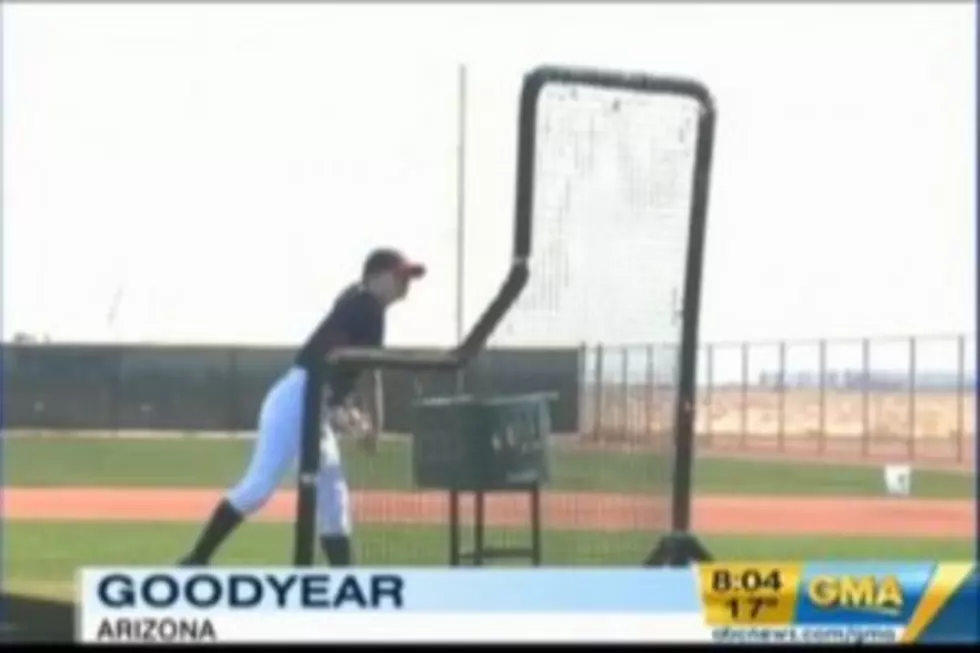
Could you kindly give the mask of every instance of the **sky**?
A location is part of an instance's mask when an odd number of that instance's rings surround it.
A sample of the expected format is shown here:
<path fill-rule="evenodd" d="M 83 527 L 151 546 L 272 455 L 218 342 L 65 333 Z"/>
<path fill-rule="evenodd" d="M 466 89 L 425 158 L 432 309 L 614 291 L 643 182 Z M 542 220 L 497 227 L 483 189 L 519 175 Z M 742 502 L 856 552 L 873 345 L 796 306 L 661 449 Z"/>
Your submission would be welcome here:
<path fill-rule="evenodd" d="M 304 338 L 374 245 L 394 245 L 427 262 L 431 273 L 389 317 L 391 344 L 442 345 L 456 340 L 457 224 L 464 224 L 464 327 L 474 321 L 504 275 L 512 231 L 518 95 L 523 74 L 541 63 L 579 65 L 695 78 L 710 88 L 719 112 L 708 221 L 701 329 L 703 341 L 960 333 L 976 331 L 976 72 L 974 3 L 779 4 L 380 5 L 3 5 L 3 338 L 18 332 L 47 333 L 53 340 L 295 345 Z M 560 336 L 595 341 L 630 320 L 632 341 L 644 336 L 636 307 L 650 289 L 627 271 L 645 269 L 635 251 L 597 240 L 588 253 L 592 279 L 615 278 L 617 291 L 583 331 Z M 464 196 L 458 197 L 459 65 L 466 65 Z"/>

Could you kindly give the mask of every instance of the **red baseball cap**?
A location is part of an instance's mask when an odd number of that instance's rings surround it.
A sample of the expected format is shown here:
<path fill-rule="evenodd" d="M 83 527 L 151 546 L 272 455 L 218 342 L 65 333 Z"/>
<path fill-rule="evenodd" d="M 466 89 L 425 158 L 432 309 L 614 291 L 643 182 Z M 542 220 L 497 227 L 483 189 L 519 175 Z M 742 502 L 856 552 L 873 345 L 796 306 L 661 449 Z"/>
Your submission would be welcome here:
<path fill-rule="evenodd" d="M 366 277 L 381 272 L 392 271 L 411 279 L 417 279 L 425 276 L 426 268 L 423 264 L 412 261 L 399 251 L 391 248 L 382 248 L 373 251 L 365 260 L 362 273 Z"/>

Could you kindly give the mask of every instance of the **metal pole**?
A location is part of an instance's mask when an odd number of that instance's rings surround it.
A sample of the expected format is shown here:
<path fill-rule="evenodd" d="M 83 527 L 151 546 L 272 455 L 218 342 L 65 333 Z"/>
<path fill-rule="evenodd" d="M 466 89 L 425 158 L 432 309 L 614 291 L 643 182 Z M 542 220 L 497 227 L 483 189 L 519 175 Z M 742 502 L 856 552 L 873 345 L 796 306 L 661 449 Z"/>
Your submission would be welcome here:
<path fill-rule="evenodd" d="M 531 527 L 532 531 L 531 536 L 531 560 L 533 566 L 540 566 L 542 558 L 541 517 L 541 497 L 540 484 L 535 483 L 530 493 L 531 513 Z"/>
<path fill-rule="evenodd" d="M 456 266 L 457 270 L 456 289 L 456 336 L 457 342 L 462 342 L 464 335 L 463 331 L 464 313 L 465 222 L 466 202 L 465 190 L 466 170 L 466 124 L 467 68 L 465 64 L 460 64 L 458 70 L 457 167 L 456 165 L 457 233 L 456 253 L 457 257 Z"/>
<path fill-rule="evenodd" d="M 909 436 L 908 445 L 909 457 L 914 459 L 916 452 L 916 394 L 917 390 L 916 385 L 917 363 L 917 341 L 915 337 L 910 337 L 909 344 L 909 387 L 908 408 L 909 412 L 908 416 Z"/>
<path fill-rule="evenodd" d="M 460 64 L 458 70 L 457 166 L 456 188 L 457 208 L 457 239 L 456 248 L 457 252 L 456 271 L 456 342 L 461 343 L 464 337 L 465 255 L 465 226 L 466 200 L 465 191 L 466 169 L 466 126 L 467 68 L 465 64 Z M 461 394 L 465 391 L 465 369 L 459 369 L 456 375 L 457 392 Z"/>
<path fill-rule="evenodd" d="M 817 438 L 818 436 L 818 450 L 822 453 L 825 451 L 827 438 L 826 429 L 826 411 L 827 399 L 826 395 L 827 373 L 827 344 L 826 340 L 820 340 L 818 352 L 819 352 L 819 372 L 819 398 L 818 421 L 819 419 Z"/>
<path fill-rule="evenodd" d="M 303 392 L 302 407 L 302 424 L 297 485 L 296 515 L 294 525 L 294 540 L 293 565 L 297 567 L 312 567 L 314 562 L 314 540 L 316 525 L 317 476 L 321 463 L 320 435 L 322 412 L 321 390 L 324 386 L 325 380 L 322 370 L 315 366 L 307 372 L 309 380 Z"/>
<path fill-rule="evenodd" d="M 627 346 L 622 347 L 621 374 L 621 425 L 622 435 L 624 442 L 629 440 L 631 428 L 630 399 L 630 388 L 628 376 L 628 359 L 630 350 Z"/>
<path fill-rule="evenodd" d="M 646 361 L 647 365 L 646 374 L 646 387 L 644 392 L 646 409 L 646 428 L 645 430 L 648 443 L 653 441 L 652 437 L 654 430 L 655 415 L 654 408 L 655 379 L 654 368 L 654 345 L 648 345 L 646 349 Z"/>
<path fill-rule="evenodd" d="M 866 338 L 862 340 L 862 369 L 861 382 L 862 404 L 862 453 L 866 458 L 869 453 L 870 447 L 870 364 L 870 340 Z"/>
<path fill-rule="evenodd" d="M 785 379 L 786 357 L 786 345 L 785 341 L 780 341 L 778 349 L 777 396 L 778 405 L 777 420 L 777 445 L 780 451 L 785 449 L 785 402 L 786 396 Z"/>
<path fill-rule="evenodd" d="M 473 564 L 476 566 L 483 566 L 485 554 L 485 494 L 481 489 L 475 492 L 474 501 L 475 501 L 474 522 L 474 541 Z"/>
<path fill-rule="evenodd" d="M 749 343 L 743 342 L 741 346 L 741 399 L 740 432 L 740 449 L 747 449 L 748 427 L 748 406 L 749 364 Z"/>
<path fill-rule="evenodd" d="M 584 436 L 586 432 L 585 418 L 586 414 L 585 406 L 587 399 L 588 378 L 587 373 L 587 361 L 588 351 L 586 343 L 582 343 L 579 348 L 578 355 L 578 388 L 577 417 L 576 430 L 579 436 Z"/>
<path fill-rule="evenodd" d="M 449 495 L 449 550 L 450 548 L 449 564 L 452 568 L 460 566 L 461 557 L 460 552 L 461 548 L 460 537 L 460 495 L 458 490 L 450 490 Z"/>
<path fill-rule="evenodd" d="M 965 353 L 966 347 L 965 336 L 960 335 L 957 340 L 957 418 L 956 439 L 957 461 L 963 461 L 964 447 L 966 438 L 965 427 Z"/>
<path fill-rule="evenodd" d="M 596 363 L 595 376 L 593 384 L 594 400 L 593 429 L 592 435 L 594 440 L 598 441 L 601 437 L 603 405 L 603 369 L 604 347 L 601 345 L 596 345 Z"/>
<path fill-rule="evenodd" d="M 714 372 L 714 344 L 708 344 L 705 351 L 706 357 L 705 406 L 704 428 L 706 441 L 710 444 L 713 436 L 712 420 L 713 416 L 713 394 Z"/>

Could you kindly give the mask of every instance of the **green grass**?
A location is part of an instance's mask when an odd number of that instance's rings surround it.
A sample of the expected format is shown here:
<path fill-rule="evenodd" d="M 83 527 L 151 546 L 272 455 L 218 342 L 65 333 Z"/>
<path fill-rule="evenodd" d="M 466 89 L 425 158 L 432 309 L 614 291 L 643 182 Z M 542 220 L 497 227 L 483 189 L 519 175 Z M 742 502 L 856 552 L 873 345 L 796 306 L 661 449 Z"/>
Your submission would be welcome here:
<path fill-rule="evenodd" d="M 97 486 L 149 486 L 224 487 L 234 483 L 243 473 L 251 452 L 251 441 L 189 438 L 162 440 L 134 440 L 72 436 L 8 438 L 3 442 L 3 484 L 16 487 Z M 880 496 L 884 491 L 880 468 L 813 463 L 714 459 L 702 459 L 695 466 L 695 490 L 696 494 L 793 495 L 847 495 Z M 553 480 L 551 490 L 583 490 L 649 494 L 666 488 L 669 482 L 668 459 L 649 453 L 566 451 L 556 448 L 552 453 Z M 346 444 L 343 448 L 348 478 L 353 488 L 408 489 L 412 487 L 410 446 L 404 441 L 385 441 L 373 457 Z M 976 476 L 953 472 L 917 470 L 913 482 L 913 495 L 926 498 L 974 498 Z M 292 485 L 292 477 L 283 481 Z"/>
<path fill-rule="evenodd" d="M 75 571 L 82 566 L 169 565 L 190 545 L 199 528 L 196 524 L 47 523 L 16 522 L 4 524 L 4 590 L 66 599 L 72 595 Z M 973 542 L 969 540 L 782 537 L 725 537 L 704 538 L 708 547 L 719 559 L 740 560 L 846 560 L 973 559 Z M 356 535 L 359 564 L 367 566 L 445 566 L 447 547 L 445 530 L 431 527 L 364 527 Z M 594 534 L 548 531 L 544 536 L 546 565 L 637 565 L 651 545 L 651 535 L 642 533 Z M 290 557 L 291 531 L 288 525 L 248 523 L 228 543 L 214 564 L 252 566 L 286 564 Z M 495 530 L 495 539 L 513 544 L 523 541 L 524 532 Z"/>

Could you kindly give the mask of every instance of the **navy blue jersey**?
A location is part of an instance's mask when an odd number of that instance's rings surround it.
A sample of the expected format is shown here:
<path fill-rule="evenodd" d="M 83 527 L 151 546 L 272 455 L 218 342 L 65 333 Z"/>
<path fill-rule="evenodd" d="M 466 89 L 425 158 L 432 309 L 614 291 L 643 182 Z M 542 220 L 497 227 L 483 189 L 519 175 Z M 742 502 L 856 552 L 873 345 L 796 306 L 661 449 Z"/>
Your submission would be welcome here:
<path fill-rule="evenodd" d="M 295 363 L 308 370 L 320 370 L 325 365 L 328 354 L 334 349 L 345 346 L 364 347 L 379 347 L 383 344 L 385 321 L 385 311 L 378 299 L 358 284 L 350 287 L 339 296 L 331 310 L 296 355 Z M 361 369 L 340 365 L 331 365 L 326 367 L 323 378 L 329 393 L 329 405 L 340 405 L 349 397 L 357 382 Z"/>

